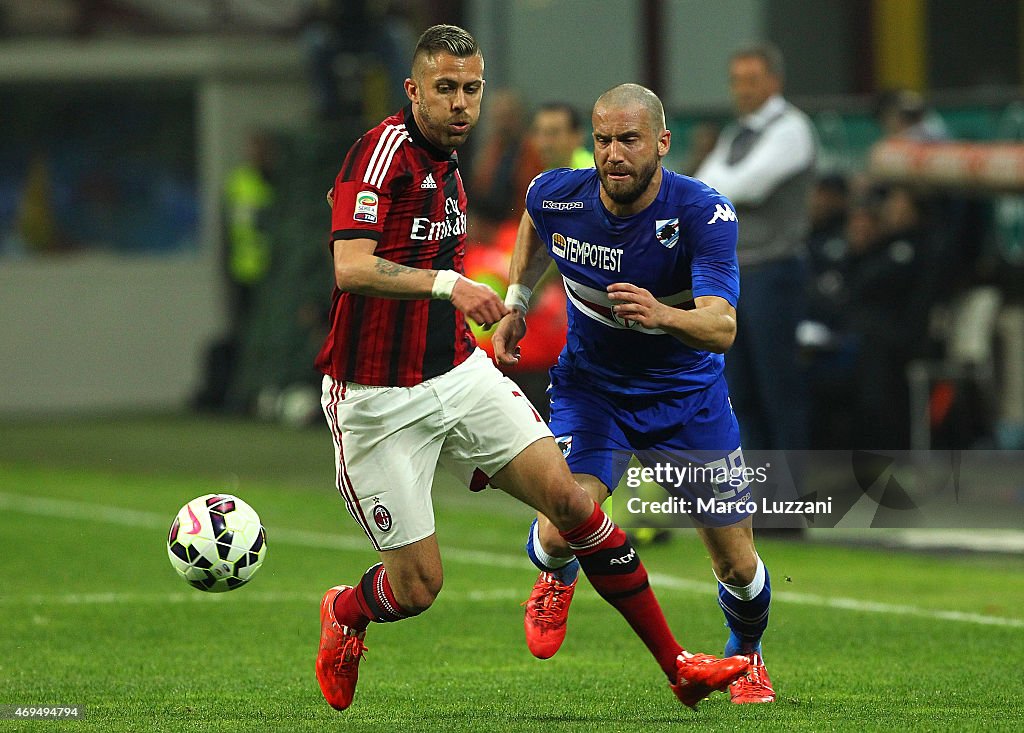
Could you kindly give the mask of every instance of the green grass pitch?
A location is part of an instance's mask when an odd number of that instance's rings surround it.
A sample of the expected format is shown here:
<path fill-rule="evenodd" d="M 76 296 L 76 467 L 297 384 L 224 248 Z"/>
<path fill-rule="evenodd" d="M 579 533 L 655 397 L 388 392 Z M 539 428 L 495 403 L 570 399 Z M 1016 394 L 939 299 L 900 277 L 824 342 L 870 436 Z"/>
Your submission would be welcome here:
<path fill-rule="evenodd" d="M 764 653 L 780 699 L 773 705 L 738 707 L 716 693 L 694 713 L 677 704 L 658 668 L 622 619 L 583 583 L 572 608 L 568 639 L 558 655 L 545 663 L 531 658 L 522 639 L 522 608 L 535 575 L 520 549 L 531 513 L 496 491 L 473 496 L 442 475 L 435 484 L 435 508 L 447 575 L 437 604 L 418 619 L 370 628 L 355 704 L 342 714 L 323 703 L 314 676 L 319 597 L 328 586 L 357 580 L 375 558 L 333 489 L 331 446 L 326 429 L 297 432 L 260 424 L 172 417 L 0 424 L 0 705 L 85 704 L 88 718 L 77 722 L 0 721 L 0 730 L 147 731 L 638 731 L 1023 730 L 1021 657 L 1024 652 L 1024 560 L 1014 557 L 929 555 L 769 541 L 758 544 L 772 574 L 775 596 Z M 214 597 L 191 589 L 174 574 L 165 554 L 166 529 L 179 506 L 194 496 L 215 491 L 237 492 L 257 509 L 267 527 L 269 551 L 265 565 L 248 587 Z M 687 648 L 719 653 L 726 637 L 706 554 L 690 533 L 641 552 L 670 623 Z"/>

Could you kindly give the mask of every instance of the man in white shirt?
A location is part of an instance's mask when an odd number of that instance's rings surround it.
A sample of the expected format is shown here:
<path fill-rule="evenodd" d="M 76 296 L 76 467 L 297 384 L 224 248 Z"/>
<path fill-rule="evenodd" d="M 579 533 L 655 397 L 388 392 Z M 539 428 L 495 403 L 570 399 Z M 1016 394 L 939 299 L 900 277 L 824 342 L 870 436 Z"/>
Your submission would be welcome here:
<path fill-rule="evenodd" d="M 743 436 L 744 449 L 795 450 L 807 448 L 807 399 L 797 364 L 795 330 L 804 313 L 806 270 L 804 240 L 809 225 L 808 196 L 815 177 L 816 136 L 809 118 L 782 97 L 784 74 L 782 55 L 771 43 L 746 46 L 732 55 L 729 67 L 730 88 L 738 119 L 723 130 L 715 147 L 694 175 L 733 201 L 740 226 L 737 252 L 741 278 L 737 336 L 726 360 L 727 380 Z"/>

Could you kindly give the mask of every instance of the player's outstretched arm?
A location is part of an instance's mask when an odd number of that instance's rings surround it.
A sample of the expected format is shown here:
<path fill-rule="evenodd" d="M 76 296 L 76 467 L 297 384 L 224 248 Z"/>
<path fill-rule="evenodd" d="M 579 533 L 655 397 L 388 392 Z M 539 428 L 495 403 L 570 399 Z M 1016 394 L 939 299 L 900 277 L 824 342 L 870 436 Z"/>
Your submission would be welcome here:
<path fill-rule="evenodd" d="M 500 365 L 510 366 L 518 363 L 520 356 L 519 342 L 526 333 L 525 315 L 532 291 L 550 265 L 551 259 L 536 233 L 532 220 L 525 211 L 520 222 L 510 266 L 509 279 L 510 287 L 504 303 L 513 311 L 500 322 L 492 340 L 496 360 Z"/>
<path fill-rule="evenodd" d="M 736 309 L 726 300 L 718 296 L 699 296 L 694 299 L 696 307 L 692 310 L 684 310 L 666 305 L 655 299 L 649 291 L 629 283 L 616 283 L 608 286 L 609 299 L 613 301 L 615 314 L 623 320 L 634 322 L 646 328 L 658 328 L 668 333 L 692 348 L 718 353 L 725 353 L 732 345 L 736 332 Z"/>
<path fill-rule="evenodd" d="M 336 282 L 340 290 L 356 294 L 405 300 L 433 298 L 450 300 L 455 307 L 486 328 L 499 321 L 510 312 L 493 289 L 449 270 L 442 271 L 405 266 L 373 255 L 376 245 L 372 239 L 335 240 L 334 246 L 334 266 Z"/>
<path fill-rule="evenodd" d="M 510 264 L 509 277 L 509 283 L 521 285 L 532 290 L 537 284 L 548 268 L 551 262 L 551 258 L 536 232 L 533 222 L 528 213 L 524 212 L 518 228 L 515 245 Z"/>

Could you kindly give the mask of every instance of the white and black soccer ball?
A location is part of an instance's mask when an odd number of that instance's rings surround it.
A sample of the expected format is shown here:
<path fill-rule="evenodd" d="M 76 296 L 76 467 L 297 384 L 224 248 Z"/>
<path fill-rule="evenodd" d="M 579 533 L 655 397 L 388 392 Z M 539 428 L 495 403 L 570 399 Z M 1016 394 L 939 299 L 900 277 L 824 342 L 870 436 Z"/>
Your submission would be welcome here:
<path fill-rule="evenodd" d="M 210 592 L 224 592 L 240 587 L 249 581 L 265 560 L 267 551 L 266 534 L 258 515 L 247 503 L 235 496 L 227 494 L 209 494 L 193 499 L 181 508 L 171 525 L 167 542 L 168 556 L 173 567 L 187 582 L 197 589 Z"/>

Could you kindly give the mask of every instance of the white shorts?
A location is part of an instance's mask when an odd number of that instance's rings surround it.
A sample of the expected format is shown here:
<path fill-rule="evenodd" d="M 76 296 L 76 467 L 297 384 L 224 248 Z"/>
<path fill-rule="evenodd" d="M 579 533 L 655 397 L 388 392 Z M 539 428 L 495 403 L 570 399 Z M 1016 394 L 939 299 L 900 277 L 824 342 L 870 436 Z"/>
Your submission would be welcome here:
<path fill-rule="evenodd" d="M 323 380 L 322 406 L 334 440 L 338 489 L 355 521 L 362 527 L 377 550 L 395 549 L 432 535 L 435 529 L 431 498 L 432 481 L 439 461 L 472 490 L 483 489 L 491 477 L 534 441 L 553 435 L 521 389 L 493 365 L 484 351 L 477 349 L 467 360 L 450 371 L 412 387 L 378 387 L 336 381 L 326 374 Z"/>

